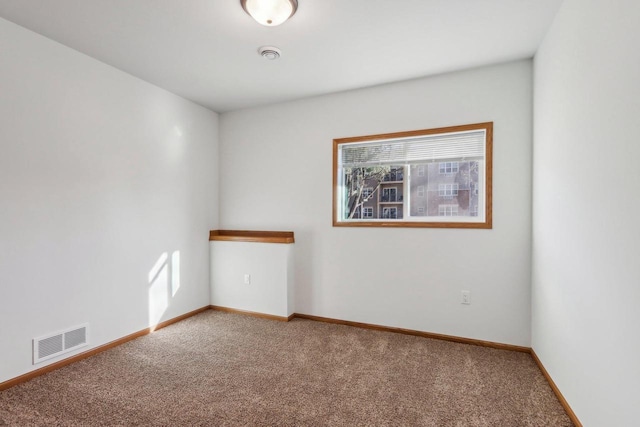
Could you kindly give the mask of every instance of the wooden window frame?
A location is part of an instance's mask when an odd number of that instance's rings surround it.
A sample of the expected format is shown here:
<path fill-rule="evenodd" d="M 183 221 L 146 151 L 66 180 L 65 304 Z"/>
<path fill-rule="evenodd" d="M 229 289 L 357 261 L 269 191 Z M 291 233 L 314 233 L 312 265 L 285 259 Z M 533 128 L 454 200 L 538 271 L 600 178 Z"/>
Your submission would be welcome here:
<path fill-rule="evenodd" d="M 475 229 L 492 229 L 492 208 L 493 156 L 493 122 L 479 123 L 455 126 L 409 131 L 333 139 L 333 189 L 332 215 L 334 227 L 379 227 L 392 228 L 396 227 L 405 228 L 409 227 L 422 228 L 452 228 Z M 428 135 L 462 132 L 476 130 L 485 130 L 484 168 L 485 166 L 484 185 L 485 202 L 483 222 L 471 221 L 467 222 L 463 221 L 448 222 L 444 221 L 411 221 L 412 217 L 389 221 L 338 221 L 338 196 L 339 192 L 338 167 L 338 158 L 339 148 L 341 144 L 413 137 Z M 410 203 L 409 199 L 405 197 L 404 202 Z M 410 171 L 406 170 L 405 175 Z"/>

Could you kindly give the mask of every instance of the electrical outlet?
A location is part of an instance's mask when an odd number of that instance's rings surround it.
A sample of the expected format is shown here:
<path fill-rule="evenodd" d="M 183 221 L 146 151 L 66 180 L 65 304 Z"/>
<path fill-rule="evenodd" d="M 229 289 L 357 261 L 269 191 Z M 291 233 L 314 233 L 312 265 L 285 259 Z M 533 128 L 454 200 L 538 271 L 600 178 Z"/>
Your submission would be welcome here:
<path fill-rule="evenodd" d="M 249 274 L 244 274 L 244 284 L 247 285 L 251 284 L 251 275 Z"/>
<path fill-rule="evenodd" d="M 463 304 L 467 305 L 471 304 L 470 299 L 470 291 L 466 290 L 462 290 L 464 291 L 461 291 L 462 298 L 461 299 L 461 304 Z"/>

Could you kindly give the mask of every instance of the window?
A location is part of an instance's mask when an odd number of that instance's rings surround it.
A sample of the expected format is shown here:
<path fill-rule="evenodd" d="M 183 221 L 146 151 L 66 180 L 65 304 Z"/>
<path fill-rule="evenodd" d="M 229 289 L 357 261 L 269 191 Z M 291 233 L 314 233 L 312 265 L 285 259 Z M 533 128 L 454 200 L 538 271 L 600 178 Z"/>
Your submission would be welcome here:
<path fill-rule="evenodd" d="M 401 167 L 399 168 L 391 168 L 391 169 L 388 174 L 385 175 L 384 180 L 384 181 L 389 182 L 403 181 L 403 168 Z"/>
<path fill-rule="evenodd" d="M 333 140 L 333 222 L 334 226 L 376 226 L 492 228 L 491 202 L 492 172 L 492 122 L 452 127 L 338 139 Z M 373 208 L 370 217 L 363 209 L 365 203 Z M 378 190 L 379 196 L 366 198 Z M 447 200 L 446 204 L 438 204 L 443 198 Z M 373 218 L 374 208 L 379 218 Z"/>
<path fill-rule="evenodd" d="M 362 217 L 365 218 L 373 218 L 373 207 L 364 207 L 363 209 L 363 213 Z"/>
<path fill-rule="evenodd" d="M 438 208 L 438 212 L 439 216 L 457 216 L 458 214 L 458 206 L 456 205 L 446 204 L 448 205 L 439 205 Z"/>
<path fill-rule="evenodd" d="M 458 162 L 441 162 L 439 165 L 439 173 L 442 174 L 446 174 L 457 173 L 459 168 Z"/>
<path fill-rule="evenodd" d="M 458 188 L 459 188 L 457 183 L 453 183 L 455 184 L 439 184 L 438 188 L 439 194 L 439 196 L 444 197 L 448 197 L 457 196 L 458 194 Z"/>
<path fill-rule="evenodd" d="M 367 201 L 371 196 L 373 192 L 373 188 L 369 187 L 367 187 L 363 189 L 362 193 L 362 197 L 364 201 Z"/>
<path fill-rule="evenodd" d="M 398 201 L 397 194 L 397 189 L 395 188 L 383 188 L 381 202 L 394 202 Z"/>
<path fill-rule="evenodd" d="M 397 217 L 397 208 L 395 207 L 384 207 L 382 210 L 382 218 L 385 219 L 396 219 Z"/>

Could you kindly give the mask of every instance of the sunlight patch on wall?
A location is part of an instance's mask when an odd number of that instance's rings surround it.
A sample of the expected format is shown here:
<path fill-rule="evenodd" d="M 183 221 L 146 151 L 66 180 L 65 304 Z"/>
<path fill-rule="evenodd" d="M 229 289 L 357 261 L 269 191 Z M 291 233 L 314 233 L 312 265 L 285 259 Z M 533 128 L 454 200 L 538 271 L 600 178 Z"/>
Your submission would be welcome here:
<path fill-rule="evenodd" d="M 154 280 L 161 270 L 163 268 L 166 266 L 166 262 L 168 257 L 168 255 L 165 251 L 158 259 L 152 268 L 149 272 L 148 277 L 148 282 L 151 284 Z"/>
<path fill-rule="evenodd" d="M 151 269 L 148 274 L 148 282 L 149 286 L 148 293 L 148 303 L 149 325 L 152 333 L 162 318 L 171 303 L 171 299 L 177 295 L 181 285 L 181 266 L 181 256 L 179 250 L 174 250 L 169 258 L 168 251 L 161 254 Z"/>
<path fill-rule="evenodd" d="M 171 292 L 172 297 L 176 295 L 180 287 L 180 251 L 174 251 L 171 258 L 171 284 L 172 294 Z"/>
<path fill-rule="evenodd" d="M 156 327 L 169 305 L 168 284 L 169 278 L 168 274 L 167 253 L 163 253 L 149 273 L 149 283 L 150 285 L 148 293 L 149 309 L 149 325 L 152 330 Z"/>

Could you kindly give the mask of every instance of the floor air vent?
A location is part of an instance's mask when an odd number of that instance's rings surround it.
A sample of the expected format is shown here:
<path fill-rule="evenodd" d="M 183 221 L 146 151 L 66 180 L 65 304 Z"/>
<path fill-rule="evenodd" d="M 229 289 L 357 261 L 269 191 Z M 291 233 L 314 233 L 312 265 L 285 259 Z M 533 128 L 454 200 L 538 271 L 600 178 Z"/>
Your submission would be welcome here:
<path fill-rule="evenodd" d="M 82 347 L 88 345 L 88 324 L 65 330 L 58 333 L 33 339 L 33 364 L 35 364 Z"/>

